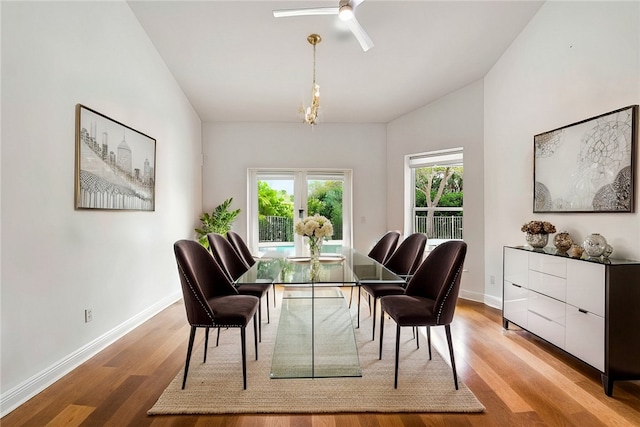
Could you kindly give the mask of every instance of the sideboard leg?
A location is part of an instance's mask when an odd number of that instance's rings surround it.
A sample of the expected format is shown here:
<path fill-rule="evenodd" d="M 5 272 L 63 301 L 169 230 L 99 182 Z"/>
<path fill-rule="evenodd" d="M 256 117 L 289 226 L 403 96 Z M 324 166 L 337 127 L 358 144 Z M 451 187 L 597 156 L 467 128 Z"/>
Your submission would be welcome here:
<path fill-rule="evenodd" d="M 613 393 L 614 380 L 604 374 L 601 374 L 601 379 L 604 391 L 607 396 L 611 397 Z"/>
<path fill-rule="evenodd" d="M 509 323 L 509 321 L 505 318 L 503 316 L 503 327 L 504 329 L 508 329 Z"/>

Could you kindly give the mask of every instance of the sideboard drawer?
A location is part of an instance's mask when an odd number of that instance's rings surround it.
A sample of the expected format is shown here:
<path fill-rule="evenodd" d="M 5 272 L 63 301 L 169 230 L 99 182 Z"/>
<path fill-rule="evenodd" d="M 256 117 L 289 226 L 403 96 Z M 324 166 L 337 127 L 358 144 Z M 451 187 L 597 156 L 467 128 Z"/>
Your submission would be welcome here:
<path fill-rule="evenodd" d="M 547 274 L 531 270 L 529 272 L 529 289 L 533 290 L 561 301 L 565 301 L 566 295 L 566 279 L 552 275 Z"/>
<path fill-rule="evenodd" d="M 529 269 L 559 277 L 566 278 L 566 258 L 548 256 L 544 254 L 534 253 L 529 253 Z"/>
<path fill-rule="evenodd" d="M 566 314 L 565 303 L 545 296 L 529 290 L 528 299 L 528 311 L 549 319 L 563 326 L 565 325 L 565 316 Z"/>
<path fill-rule="evenodd" d="M 565 349 L 572 354 L 601 371 L 604 371 L 605 335 L 605 321 L 603 317 L 590 313 L 581 312 L 577 308 L 567 304 L 566 307 L 566 324 Z"/>
<path fill-rule="evenodd" d="M 504 248 L 504 280 L 513 283 L 526 287 L 528 287 L 528 270 L 529 254 L 525 251 L 508 248 Z"/>
<path fill-rule="evenodd" d="M 524 287 L 505 281 L 504 284 L 503 311 L 503 317 L 523 328 L 527 328 L 528 293 L 529 291 Z"/>
<path fill-rule="evenodd" d="M 564 325 L 561 325 L 553 321 L 534 312 L 530 311 L 528 313 L 528 330 L 532 332 L 540 337 L 561 348 L 564 349 L 565 329 Z"/>
<path fill-rule="evenodd" d="M 582 262 L 575 260 L 568 260 L 567 269 L 567 279 L 566 302 L 572 305 L 603 317 L 605 316 L 605 266 L 600 264 Z"/>

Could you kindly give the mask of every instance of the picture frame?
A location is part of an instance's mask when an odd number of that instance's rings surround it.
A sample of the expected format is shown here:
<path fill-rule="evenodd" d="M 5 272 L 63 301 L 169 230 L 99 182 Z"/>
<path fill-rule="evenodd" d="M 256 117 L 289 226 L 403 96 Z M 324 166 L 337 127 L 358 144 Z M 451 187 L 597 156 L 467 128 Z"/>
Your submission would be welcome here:
<path fill-rule="evenodd" d="M 637 127 L 638 105 L 631 105 L 534 136 L 534 172 L 533 213 L 542 213 L 619 212 L 634 212 L 635 202 L 635 169 L 638 132 Z"/>
<path fill-rule="evenodd" d="M 75 173 L 75 210 L 88 209 L 134 211 L 155 211 L 155 183 L 156 139 L 81 104 L 76 104 L 76 150 Z"/>

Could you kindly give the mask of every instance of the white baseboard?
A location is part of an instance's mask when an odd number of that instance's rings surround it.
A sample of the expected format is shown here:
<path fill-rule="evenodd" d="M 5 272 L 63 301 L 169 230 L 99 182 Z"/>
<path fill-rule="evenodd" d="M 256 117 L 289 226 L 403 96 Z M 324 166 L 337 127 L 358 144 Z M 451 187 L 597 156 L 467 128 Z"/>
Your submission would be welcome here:
<path fill-rule="evenodd" d="M 483 303 L 488 306 L 494 308 L 498 309 L 502 309 L 502 299 L 499 297 L 489 295 L 482 293 L 472 292 L 461 289 L 459 294 L 459 298 L 465 299 L 477 302 Z"/>
<path fill-rule="evenodd" d="M 161 311 L 181 298 L 182 294 L 178 293 L 165 298 L 91 342 L 68 355 L 53 365 L 43 370 L 17 386 L 1 394 L 0 399 L 0 417 L 3 417 L 33 397 L 114 342 Z"/>
<path fill-rule="evenodd" d="M 488 295 L 484 295 L 484 300 L 480 302 L 484 302 L 484 304 L 497 309 L 502 309 L 502 299 L 499 297 Z"/>
<path fill-rule="evenodd" d="M 485 297 L 485 293 L 472 292 L 467 290 L 461 289 L 460 288 L 459 294 L 459 298 L 460 298 L 477 302 L 484 302 Z"/>

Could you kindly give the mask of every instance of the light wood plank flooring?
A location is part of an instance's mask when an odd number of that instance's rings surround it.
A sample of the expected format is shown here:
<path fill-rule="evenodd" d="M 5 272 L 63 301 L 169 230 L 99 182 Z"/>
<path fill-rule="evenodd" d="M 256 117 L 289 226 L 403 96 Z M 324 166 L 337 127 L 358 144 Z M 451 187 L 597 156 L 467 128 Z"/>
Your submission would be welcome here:
<path fill-rule="evenodd" d="M 146 412 L 154 403 L 171 380 L 183 367 L 188 336 L 188 327 L 182 303 L 176 303 L 115 343 L 47 389 L 0 420 L 1 427 L 20 426 L 244 426 L 305 427 L 356 426 L 369 427 L 402 426 L 412 427 L 421 426 L 640 426 L 640 382 L 616 382 L 612 399 L 604 395 L 600 382 L 599 372 L 524 331 L 502 329 L 500 311 L 478 303 L 460 300 L 452 327 L 459 376 L 487 408 L 484 414 L 379 414 L 180 416 L 147 416 Z M 446 358 L 447 350 L 443 328 L 433 328 L 433 344 Z M 367 316 L 367 307 L 363 302 L 363 316 Z M 203 335 L 200 331 L 196 338 L 200 342 Z"/>

